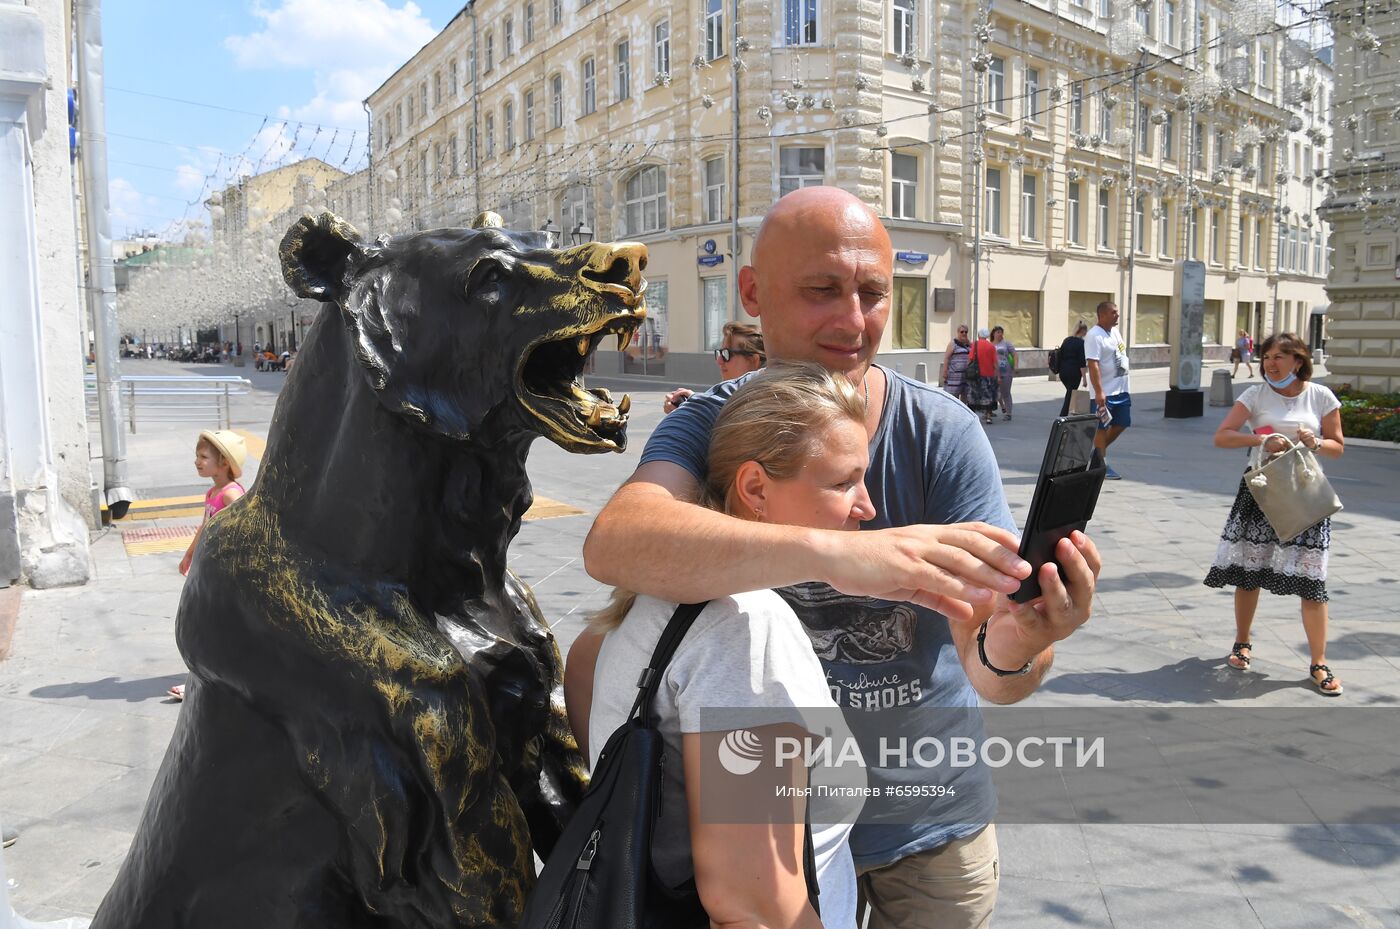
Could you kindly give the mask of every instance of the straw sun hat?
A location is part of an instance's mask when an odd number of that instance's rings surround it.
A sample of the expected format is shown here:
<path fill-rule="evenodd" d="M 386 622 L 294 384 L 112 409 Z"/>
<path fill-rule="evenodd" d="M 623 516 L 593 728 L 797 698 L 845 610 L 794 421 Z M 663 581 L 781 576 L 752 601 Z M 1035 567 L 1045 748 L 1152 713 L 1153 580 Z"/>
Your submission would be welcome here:
<path fill-rule="evenodd" d="M 200 433 L 199 439 L 207 442 L 215 448 L 229 464 L 232 477 L 237 480 L 241 475 L 246 455 L 246 444 L 244 438 L 235 432 L 226 430 L 205 430 Z"/>

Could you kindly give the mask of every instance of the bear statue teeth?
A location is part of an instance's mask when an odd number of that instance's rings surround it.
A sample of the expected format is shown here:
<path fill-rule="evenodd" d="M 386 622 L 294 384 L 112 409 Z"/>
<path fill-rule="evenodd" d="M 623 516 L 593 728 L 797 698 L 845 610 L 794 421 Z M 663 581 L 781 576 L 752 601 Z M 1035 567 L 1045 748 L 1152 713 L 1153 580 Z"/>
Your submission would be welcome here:
<path fill-rule="evenodd" d="M 625 416 L 630 410 L 631 403 L 630 396 L 625 394 L 618 405 L 618 409 L 619 413 Z"/>
<path fill-rule="evenodd" d="M 590 412 L 588 419 L 588 425 L 591 427 L 596 427 L 602 424 L 603 420 L 601 409 L 599 406 L 595 405 Z"/>
<path fill-rule="evenodd" d="M 631 343 L 633 334 L 632 329 L 617 332 L 617 350 L 622 353 L 628 348 Z"/>
<path fill-rule="evenodd" d="M 579 355 L 586 357 L 588 353 L 590 344 L 590 337 L 586 336 L 580 336 L 576 341 L 576 347 Z"/>

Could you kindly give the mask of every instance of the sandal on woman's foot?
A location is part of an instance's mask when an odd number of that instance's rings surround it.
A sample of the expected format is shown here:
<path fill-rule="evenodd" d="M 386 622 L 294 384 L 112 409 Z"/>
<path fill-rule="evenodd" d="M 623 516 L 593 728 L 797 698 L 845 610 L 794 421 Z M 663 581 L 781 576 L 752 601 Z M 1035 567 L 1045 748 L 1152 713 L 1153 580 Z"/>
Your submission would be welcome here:
<path fill-rule="evenodd" d="M 183 701 L 185 694 L 185 684 L 173 685 L 167 692 L 167 695 L 176 701 L 179 702 Z"/>
<path fill-rule="evenodd" d="M 1310 679 L 1313 685 L 1320 693 L 1330 696 L 1340 696 L 1343 692 L 1343 687 L 1341 683 L 1334 675 L 1329 667 L 1324 664 L 1312 664 L 1309 669 Z M 1325 676 L 1320 680 L 1314 676 L 1319 671 L 1323 672 Z"/>
<path fill-rule="evenodd" d="M 1231 668 L 1238 670 L 1248 670 L 1252 660 L 1252 642 L 1235 642 L 1230 654 L 1227 658 L 1227 662 Z M 1247 650 L 1251 654 L 1244 654 Z"/>

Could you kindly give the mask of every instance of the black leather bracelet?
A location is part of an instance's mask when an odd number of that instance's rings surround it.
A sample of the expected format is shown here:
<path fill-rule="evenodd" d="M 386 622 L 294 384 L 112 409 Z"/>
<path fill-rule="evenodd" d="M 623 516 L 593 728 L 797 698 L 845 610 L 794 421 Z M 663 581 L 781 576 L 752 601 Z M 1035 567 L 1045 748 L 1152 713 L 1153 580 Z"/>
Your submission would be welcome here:
<path fill-rule="evenodd" d="M 980 627 L 977 636 L 978 655 L 982 665 L 999 677 L 1023 676 L 1030 673 L 1036 660 L 1033 656 L 1024 666 L 1016 670 L 1007 671 L 996 667 L 990 663 L 985 650 L 985 643 L 990 617 Z"/>

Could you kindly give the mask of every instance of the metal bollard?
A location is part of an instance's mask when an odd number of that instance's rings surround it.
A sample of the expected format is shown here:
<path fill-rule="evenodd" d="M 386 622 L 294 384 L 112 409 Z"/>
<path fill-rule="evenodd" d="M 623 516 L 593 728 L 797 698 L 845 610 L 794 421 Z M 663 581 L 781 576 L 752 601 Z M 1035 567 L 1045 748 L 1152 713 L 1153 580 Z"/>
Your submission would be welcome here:
<path fill-rule="evenodd" d="M 915 364 L 914 375 L 914 380 L 923 384 L 928 384 L 928 363 L 920 362 Z"/>
<path fill-rule="evenodd" d="M 130 433 L 134 434 L 137 432 L 136 419 L 136 394 L 134 381 L 127 384 L 128 390 L 129 422 Z"/>
<path fill-rule="evenodd" d="M 1233 384 L 1233 379 L 1229 372 L 1221 368 L 1215 370 L 1212 375 L 1210 388 L 1209 403 L 1211 407 L 1230 407 L 1234 405 Z"/>

